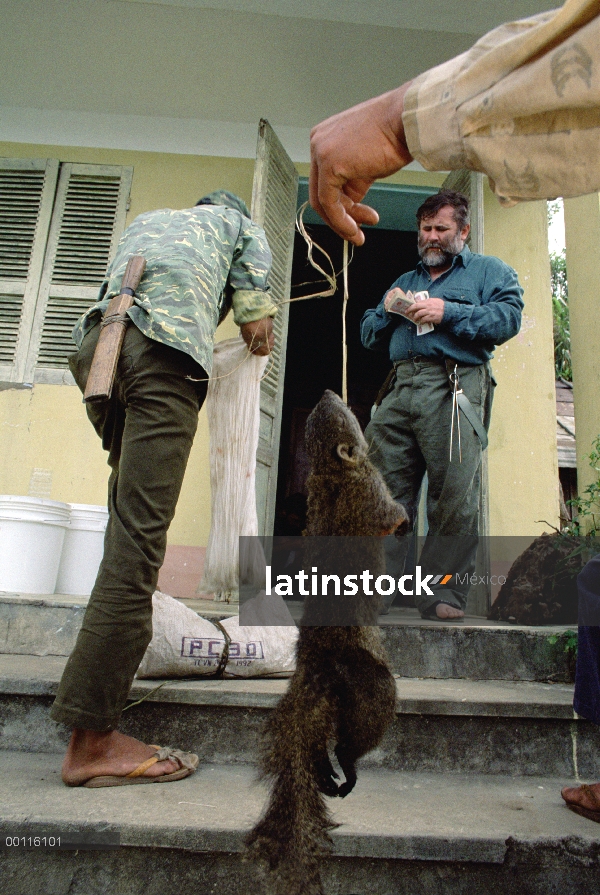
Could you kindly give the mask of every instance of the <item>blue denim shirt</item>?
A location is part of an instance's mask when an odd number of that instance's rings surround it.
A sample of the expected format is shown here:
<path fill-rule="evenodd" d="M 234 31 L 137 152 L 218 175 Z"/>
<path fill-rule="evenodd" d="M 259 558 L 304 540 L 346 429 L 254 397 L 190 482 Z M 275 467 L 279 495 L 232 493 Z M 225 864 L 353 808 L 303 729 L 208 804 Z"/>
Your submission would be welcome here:
<path fill-rule="evenodd" d="M 383 299 L 376 308 L 367 310 L 361 321 L 361 338 L 365 348 L 383 351 L 388 349 L 392 363 L 419 355 L 429 357 L 447 357 L 464 364 L 481 364 L 493 357 L 493 349 L 514 336 L 520 330 L 523 292 L 514 270 L 498 258 L 472 253 L 466 245 L 458 256 L 454 256 L 451 268 L 432 281 L 427 268 L 420 261 L 414 271 L 401 275 L 390 288 L 398 286 L 406 292 L 427 290 L 430 296 L 444 299 L 444 313 L 442 321 L 432 332 L 417 337 L 417 325 L 400 315 L 388 313 L 384 308 Z"/>

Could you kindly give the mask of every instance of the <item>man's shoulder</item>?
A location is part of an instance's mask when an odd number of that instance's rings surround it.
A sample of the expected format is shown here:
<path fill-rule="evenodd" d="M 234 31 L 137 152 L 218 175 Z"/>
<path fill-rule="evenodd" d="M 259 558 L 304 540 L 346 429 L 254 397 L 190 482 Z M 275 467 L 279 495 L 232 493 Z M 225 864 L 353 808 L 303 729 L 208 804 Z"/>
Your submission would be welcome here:
<path fill-rule="evenodd" d="M 168 208 L 161 209 L 158 209 L 145 211 L 137 215 L 130 226 L 133 226 L 150 221 L 163 218 L 168 219 L 178 212 L 175 210 Z"/>
<path fill-rule="evenodd" d="M 501 259 L 495 256 L 491 255 L 470 252 L 468 258 L 464 266 L 467 270 L 471 265 L 474 265 L 474 269 L 490 271 L 507 272 L 515 273 L 514 269 Z"/>
<path fill-rule="evenodd" d="M 401 274 L 394 282 L 390 287 L 390 289 L 398 286 L 402 288 L 406 285 L 410 284 L 413 280 L 419 276 L 421 271 L 418 267 L 407 271 Z"/>

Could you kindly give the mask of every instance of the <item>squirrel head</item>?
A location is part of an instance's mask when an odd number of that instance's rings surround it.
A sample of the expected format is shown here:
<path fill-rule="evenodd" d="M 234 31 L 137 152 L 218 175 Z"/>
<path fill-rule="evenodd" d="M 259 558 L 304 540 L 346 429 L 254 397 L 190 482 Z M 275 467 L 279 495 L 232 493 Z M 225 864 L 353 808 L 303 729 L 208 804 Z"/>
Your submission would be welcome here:
<path fill-rule="evenodd" d="M 311 461 L 314 472 L 319 474 L 341 468 L 350 469 L 358 467 L 367 456 L 368 446 L 356 417 L 342 400 L 332 390 L 327 390 L 308 418 L 305 433 L 305 447 Z"/>

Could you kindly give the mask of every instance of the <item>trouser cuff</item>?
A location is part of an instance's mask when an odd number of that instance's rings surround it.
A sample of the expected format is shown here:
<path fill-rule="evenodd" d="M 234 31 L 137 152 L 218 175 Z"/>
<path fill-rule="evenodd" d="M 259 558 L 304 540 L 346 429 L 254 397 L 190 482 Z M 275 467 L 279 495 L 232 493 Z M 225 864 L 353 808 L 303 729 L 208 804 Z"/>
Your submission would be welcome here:
<path fill-rule="evenodd" d="M 99 732 L 108 732 L 117 728 L 120 720 L 120 714 L 110 717 L 104 717 L 95 713 L 91 713 L 76 707 L 70 707 L 55 700 L 50 711 L 50 715 L 53 720 L 59 723 L 64 724 L 72 729 L 76 728 L 86 730 L 93 730 Z"/>

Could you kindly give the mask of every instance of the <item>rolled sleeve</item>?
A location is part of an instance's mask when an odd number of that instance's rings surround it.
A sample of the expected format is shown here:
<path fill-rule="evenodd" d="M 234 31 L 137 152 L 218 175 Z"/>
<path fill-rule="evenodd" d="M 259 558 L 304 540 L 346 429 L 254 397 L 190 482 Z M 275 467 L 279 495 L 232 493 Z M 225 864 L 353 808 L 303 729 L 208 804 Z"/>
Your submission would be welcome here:
<path fill-rule="evenodd" d="M 600 139 L 600 81 L 598 74 L 600 35 L 600 14 L 597 0 L 568 0 L 562 8 L 501 26 L 483 37 L 469 51 L 421 75 L 413 83 L 405 96 L 404 129 L 410 153 L 428 170 L 468 169 L 486 173 L 497 196 L 507 206 L 519 200 L 581 195 L 600 190 L 600 156 L 596 150 Z"/>
<path fill-rule="evenodd" d="M 272 317 L 276 315 L 277 311 L 277 307 L 271 299 L 268 292 L 245 290 L 238 290 L 234 293 L 232 304 L 234 321 L 236 325 L 240 326 L 246 323 L 260 320 L 266 317 Z"/>
<path fill-rule="evenodd" d="M 235 249 L 229 276 L 229 284 L 233 291 L 232 303 L 234 322 L 239 325 L 276 315 L 277 308 L 268 291 L 268 279 L 272 263 L 272 258 L 264 230 L 253 223 L 247 222 L 241 228 Z"/>

